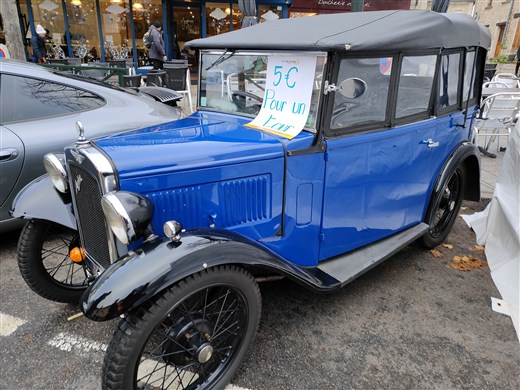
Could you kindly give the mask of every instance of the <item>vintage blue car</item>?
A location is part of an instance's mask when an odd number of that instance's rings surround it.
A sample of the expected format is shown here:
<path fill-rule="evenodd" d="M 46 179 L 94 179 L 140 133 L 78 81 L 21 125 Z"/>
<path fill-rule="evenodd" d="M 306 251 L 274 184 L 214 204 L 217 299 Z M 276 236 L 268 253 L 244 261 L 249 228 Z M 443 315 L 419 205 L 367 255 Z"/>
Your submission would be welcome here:
<path fill-rule="evenodd" d="M 13 216 L 29 219 L 19 242 L 19 263 L 22 274 L 31 288 L 44 297 L 63 302 L 80 302 L 82 312 L 96 322 L 123 316 L 106 353 L 102 381 L 105 389 L 222 388 L 230 381 L 253 340 L 260 321 L 261 299 L 257 281 L 284 276 L 316 291 L 332 293 L 417 239 L 429 249 L 443 242 L 452 227 L 463 199 L 479 201 L 479 153 L 471 140 L 473 119 L 478 107 L 486 53 L 490 43 L 489 31 L 468 16 L 420 11 L 385 11 L 319 16 L 270 22 L 206 39 L 191 41 L 187 46 L 200 50 L 198 112 L 178 121 L 91 140 L 78 123 L 80 138 L 62 154 L 49 154 L 44 159 L 48 174 L 24 189 L 15 202 Z M 70 230 L 65 256 L 53 263 L 41 253 L 49 222 Z"/>

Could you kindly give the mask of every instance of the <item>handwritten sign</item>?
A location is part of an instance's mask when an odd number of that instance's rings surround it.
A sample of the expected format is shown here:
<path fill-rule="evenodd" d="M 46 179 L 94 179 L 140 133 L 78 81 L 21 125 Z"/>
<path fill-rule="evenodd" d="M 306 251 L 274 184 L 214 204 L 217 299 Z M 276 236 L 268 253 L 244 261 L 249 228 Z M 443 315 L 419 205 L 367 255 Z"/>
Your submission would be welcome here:
<path fill-rule="evenodd" d="M 269 131 L 287 138 L 292 139 L 302 131 L 308 118 L 315 74 L 316 56 L 305 56 L 271 55 L 268 60 L 265 92 L 261 109 L 256 118 L 251 122 L 247 126 Z"/>

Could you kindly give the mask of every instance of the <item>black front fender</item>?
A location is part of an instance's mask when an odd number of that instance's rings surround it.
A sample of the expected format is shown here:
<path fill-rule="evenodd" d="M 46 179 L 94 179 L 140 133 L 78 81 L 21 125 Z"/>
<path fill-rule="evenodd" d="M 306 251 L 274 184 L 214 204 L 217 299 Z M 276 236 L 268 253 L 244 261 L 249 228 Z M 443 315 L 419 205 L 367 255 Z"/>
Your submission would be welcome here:
<path fill-rule="evenodd" d="M 226 264 L 246 265 L 263 269 L 289 277 L 313 289 L 328 292 L 340 287 L 335 279 L 330 280 L 316 268 L 302 269 L 278 257 L 258 244 L 227 231 L 221 235 L 214 231 L 208 232 L 194 231 L 183 235 L 182 240 L 176 244 L 167 239 L 157 239 L 144 244 L 126 257 L 115 263 L 105 270 L 83 294 L 80 304 L 81 309 L 88 318 L 98 321 L 108 320 L 132 310 L 175 283 L 204 269 Z"/>
<path fill-rule="evenodd" d="M 62 194 L 56 190 L 49 176 L 45 174 L 26 185 L 17 195 L 14 200 L 12 208 L 10 212 L 13 217 L 24 219 L 38 219 L 51 221 L 73 229 L 77 229 L 76 220 L 72 208 L 72 204 L 70 194 Z"/>

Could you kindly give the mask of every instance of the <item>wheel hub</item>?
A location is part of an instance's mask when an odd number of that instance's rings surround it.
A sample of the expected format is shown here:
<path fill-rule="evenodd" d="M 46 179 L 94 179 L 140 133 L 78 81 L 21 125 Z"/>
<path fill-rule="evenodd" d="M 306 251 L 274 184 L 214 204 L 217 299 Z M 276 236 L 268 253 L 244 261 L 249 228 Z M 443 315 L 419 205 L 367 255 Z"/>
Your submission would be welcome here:
<path fill-rule="evenodd" d="M 213 354 L 213 346 L 209 343 L 205 343 L 197 350 L 196 355 L 198 361 L 202 364 L 207 363 L 211 358 Z"/>
<path fill-rule="evenodd" d="M 162 352 L 164 361 L 170 364 L 179 365 L 184 365 L 189 361 L 195 360 L 202 364 L 207 363 L 213 356 L 214 349 L 211 343 L 209 334 L 212 332 L 212 328 L 207 320 L 204 320 L 200 315 L 192 314 L 193 315 L 184 317 L 178 320 L 176 325 L 172 326 L 167 334 L 168 340 L 162 347 Z"/>

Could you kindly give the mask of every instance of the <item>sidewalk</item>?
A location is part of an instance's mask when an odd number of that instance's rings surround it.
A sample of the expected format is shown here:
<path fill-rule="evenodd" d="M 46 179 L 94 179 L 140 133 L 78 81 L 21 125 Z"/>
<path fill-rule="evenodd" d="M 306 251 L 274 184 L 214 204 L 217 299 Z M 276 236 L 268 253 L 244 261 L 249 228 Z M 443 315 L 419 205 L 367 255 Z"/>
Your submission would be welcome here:
<path fill-rule="evenodd" d="M 501 164 L 503 159 L 504 153 L 503 151 L 497 151 L 497 144 L 495 140 L 490 146 L 488 151 L 496 155 L 496 158 L 492 158 L 481 154 L 481 174 L 480 178 L 481 186 L 481 198 L 492 198 L 493 193 L 498 176 Z M 506 137 L 502 137 L 500 141 L 500 146 L 506 146 L 507 142 Z M 483 144 L 484 139 L 479 143 Z"/>

